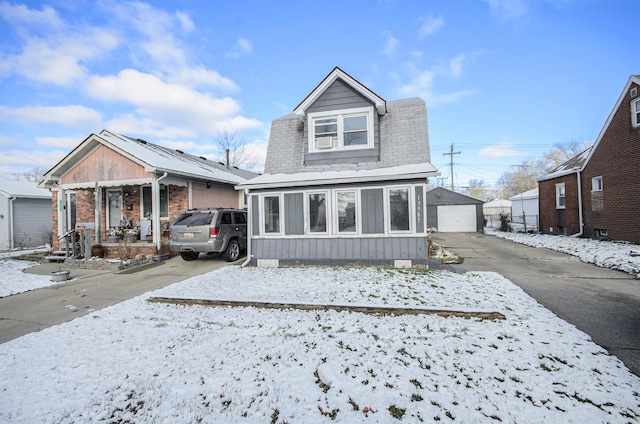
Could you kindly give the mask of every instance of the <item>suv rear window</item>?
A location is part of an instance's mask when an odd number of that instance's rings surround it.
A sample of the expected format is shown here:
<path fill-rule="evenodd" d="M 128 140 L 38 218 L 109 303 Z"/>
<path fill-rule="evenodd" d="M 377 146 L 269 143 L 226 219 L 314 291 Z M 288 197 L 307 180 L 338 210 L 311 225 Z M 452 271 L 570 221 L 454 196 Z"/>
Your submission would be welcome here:
<path fill-rule="evenodd" d="M 234 216 L 235 224 L 245 224 L 247 223 L 246 214 L 243 212 L 234 212 Z"/>
<path fill-rule="evenodd" d="M 221 225 L 232 224 L 231 215 L 232 214 L 228 212 L 224 212 L 222 215 L 220 222 Z"/>
<path fill-rule="evenodd" d="M 174 225 L 197 226 L 205 225 L 209 225 L 214 214 L 212 213 L 202 213 L 196 212 L 194 213 L 185 213 L 180 216 L 174 223 Z"/>

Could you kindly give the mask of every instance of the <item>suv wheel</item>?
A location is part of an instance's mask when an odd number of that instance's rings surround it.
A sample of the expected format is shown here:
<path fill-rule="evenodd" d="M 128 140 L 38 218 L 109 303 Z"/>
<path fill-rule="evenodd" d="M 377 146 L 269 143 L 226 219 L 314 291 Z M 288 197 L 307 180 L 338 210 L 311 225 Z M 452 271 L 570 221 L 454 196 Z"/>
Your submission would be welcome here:
<path fill-rule="evenodd" d="M 240 256 L 240 246 L 236 239 L 232 239 L 229 243 L 227 247 L 222 256 L 225 261 L 229 262 L 233 262 L 238 260 Z"/>
<path fill-rule="evenodd" d="M 180 252 L 180 254 L 183 260 L 188 261 L 192 261 L 197 259 L 199 255 L 199 252 Z"/>

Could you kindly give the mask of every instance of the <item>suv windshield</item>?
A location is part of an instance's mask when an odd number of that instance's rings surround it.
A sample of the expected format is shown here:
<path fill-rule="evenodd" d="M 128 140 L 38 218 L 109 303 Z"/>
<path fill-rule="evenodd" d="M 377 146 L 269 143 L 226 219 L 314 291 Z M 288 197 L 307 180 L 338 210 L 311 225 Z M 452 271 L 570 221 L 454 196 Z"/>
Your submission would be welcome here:
<path fill-rule="evenodd" d="M 212 218 L 215 214 L 211 213 L 201 213 L 197 212 L 195 213 L 184 213 L 175 221 L 173 225 L 197 226 L 206 225 L 210 225 Z"/>

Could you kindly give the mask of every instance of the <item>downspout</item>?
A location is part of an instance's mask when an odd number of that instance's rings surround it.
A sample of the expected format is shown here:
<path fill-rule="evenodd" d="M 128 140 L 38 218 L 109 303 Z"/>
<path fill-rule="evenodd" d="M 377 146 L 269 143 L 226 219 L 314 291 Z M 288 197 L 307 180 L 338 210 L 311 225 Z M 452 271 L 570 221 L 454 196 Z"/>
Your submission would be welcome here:
<path fill-rule="evenodd" d="M 245 194 L 247 198 L 248 203 L 247 214 L 247 252 L 246 254 L 247 258 L 245 262 L 240 267 L 244 267 L 250 263 L 253 256 L 251 253 L 252 226 L 252 210 L 250 202 L 251 202 L 249 192 L 250 194 L 250 189 L 245 189 Z"/>
<path fill-rule="evenodd" d="M 15 247 L 15 237 L 14 230 L 15 232 L 14 223 L 14 207 L 13 203 L 16 198 L 12 196 L 9 200 L 9 221 L 10 229 L 9 227 L 10 241 L 10 249 L 14 249 Z"/>
<path fill-rule="evenodd" d="M 584 227 L 583 216 L 583 210 L 581 186 L 581 175 L 580 171 L 577 171 L 576 175 L 577 175 L 578 197 L 579 220 L 579 222 L 580 228 L 578 233 L 572 235 L 572 237 L 581 237 L 583 234 Z"/>
<path fill-rule="evenodd" d="M 162 176 L 158 178 L 153 181 L 152 209 L 153 213 L 153 221 L 152 225 L 155 230 L 153 234 L 156 244 L 156 249 L 158 253 L 161 251 L 161 237 L 160 218 L 160 214 L 159 189 L 161 180 L 167 177 L 167 171 Z"/>

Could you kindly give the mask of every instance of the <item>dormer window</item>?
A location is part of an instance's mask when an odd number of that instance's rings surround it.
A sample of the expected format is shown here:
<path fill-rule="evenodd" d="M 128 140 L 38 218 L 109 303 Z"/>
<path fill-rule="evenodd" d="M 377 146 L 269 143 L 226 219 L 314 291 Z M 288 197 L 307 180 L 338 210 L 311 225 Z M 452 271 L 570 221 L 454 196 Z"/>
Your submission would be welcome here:
<path fill-rule="evenodd" d="M 360 108 L 344 110 L 308 113 L 309 125 L 309 153 L 328 151 L 373 148 L 373 107 Z"/>
<path fill-rule="evenodd" d="M 640 98 L 635 98 L 637 99 L 632 100 L 631 104 L 632 124 L 633 128 L 640 128 Z"/>

